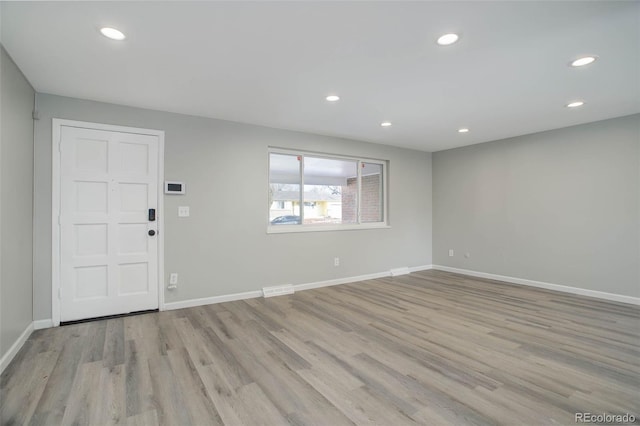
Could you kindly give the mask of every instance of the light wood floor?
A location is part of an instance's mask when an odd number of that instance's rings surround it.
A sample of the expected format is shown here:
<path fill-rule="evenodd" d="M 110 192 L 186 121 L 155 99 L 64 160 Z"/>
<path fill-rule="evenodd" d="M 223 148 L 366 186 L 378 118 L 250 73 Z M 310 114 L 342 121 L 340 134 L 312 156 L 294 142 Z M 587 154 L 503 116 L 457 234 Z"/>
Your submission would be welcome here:
<path fill-rule="evenodd" d="M 574 412 L 640 414 L 640 308 L 436 271 L 427 271 L 404 276 L 325 288 L 268 299 L 255 299 L 81 324 L 36 331 L 4 373 L 1 380 L 0 424 L 61 424 L 265 425 L 422 424 L 574 424 Z"/>

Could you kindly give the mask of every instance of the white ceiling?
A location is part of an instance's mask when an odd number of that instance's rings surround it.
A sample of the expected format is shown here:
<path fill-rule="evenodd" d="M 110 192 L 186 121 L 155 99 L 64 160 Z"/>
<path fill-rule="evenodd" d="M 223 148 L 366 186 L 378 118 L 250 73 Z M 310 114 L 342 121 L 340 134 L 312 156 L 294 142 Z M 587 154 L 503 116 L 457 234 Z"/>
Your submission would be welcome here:
<path fill-rule="evenodd" d="M 350 138 L 429 151 L 445 149 L 640 112 L 640 3 L 611 1 L 565 2 L 401 2 L 149 2 L 2 2 L 2 43 L 37 91 L 54 94 Z M 115 26 L 127 35 L 125 42 L 115 42 L 102 37 L 97 30 L 103 26 Z M 568 61 L 584 54 L 598 54 L 599 61 L 582 69 L 569 68 Z M 434 40 L 445 32 L 458 32 L 462 37 L 456 45 L 440 48 Z M 578 98 L 587 102 L 582 108 L 568 109 L 563 105 Z M 342 99 L 334 105 L 323 100 L 327 94 L 339 94 Z M 394 123 L 389 129 L 379 127 L 385 119 Z M 461 126 L 472 129 L 468 134 L 456 133 Z"/>

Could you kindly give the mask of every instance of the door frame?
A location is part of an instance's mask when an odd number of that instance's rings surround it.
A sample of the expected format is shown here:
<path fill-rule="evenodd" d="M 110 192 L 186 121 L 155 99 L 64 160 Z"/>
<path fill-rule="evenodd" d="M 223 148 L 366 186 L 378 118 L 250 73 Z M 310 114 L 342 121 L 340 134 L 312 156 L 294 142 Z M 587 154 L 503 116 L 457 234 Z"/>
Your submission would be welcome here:
<path fill-rule="evenodd" d="M 52 322 L 54 327 L 59 326 L 61 321 L 60 292 L 61 287 L 60 276 L 61 271 L 60 264 L 61 259 L 60 248 L 60 223 L 59 219 L 60 213 L 61 191 L 61 153 L 60 148 L 62 127 L 71 127 L 155 136 L 158 138 L 158 175 L 157 196 L 158 203 L 157 207 L 158 217 L 157 221 L 158 235 L 158 306 L 160 311 L 165 310 L 164 295 L 164 187 L 164 131 L 79 121 L 53 118 L 52 123 L 52 222 L 52 274 L 51 278 L 52 290 Z"/>

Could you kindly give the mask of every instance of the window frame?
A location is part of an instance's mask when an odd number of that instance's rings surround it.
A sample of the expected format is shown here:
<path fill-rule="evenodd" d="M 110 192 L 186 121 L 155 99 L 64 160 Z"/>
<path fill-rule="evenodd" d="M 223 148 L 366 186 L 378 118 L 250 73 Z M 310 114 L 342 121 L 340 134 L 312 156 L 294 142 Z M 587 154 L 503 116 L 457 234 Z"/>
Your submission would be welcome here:
<path fill-rule="evenodd" d="M 273 202 L 269 203 L 266 216 L 267 220 L 267 233 L 321 232 L 326 231 L 341 231 L 390 228 L 388 209 L 389 198 L 388 191 L 388 167 L 389 161 L 366 157 L 362 157 L 297 150 L 273 147 L 269 147 L 267 155 L 267 198 L 271 200 L 271 184 L 270 180 L 271 170 L 271 154 L 289 155 L 299 157 L 300 165 L 299 169 L 300 177 L 300 197 L 298 201 L 300 208 L 300 224 L 271 225 L 270 220 L 270 210 Z M 339 224 L 304 224 L 304 161 L 306 156 L 331 160 L 344 160 L 356 162 L 357 176 L 357 193 L 356 197 L 357 223 Z M 365 163 L 381 165 L 382 177 L 382 221 L 376 222 L 362 222 L 362 166 Z"/>

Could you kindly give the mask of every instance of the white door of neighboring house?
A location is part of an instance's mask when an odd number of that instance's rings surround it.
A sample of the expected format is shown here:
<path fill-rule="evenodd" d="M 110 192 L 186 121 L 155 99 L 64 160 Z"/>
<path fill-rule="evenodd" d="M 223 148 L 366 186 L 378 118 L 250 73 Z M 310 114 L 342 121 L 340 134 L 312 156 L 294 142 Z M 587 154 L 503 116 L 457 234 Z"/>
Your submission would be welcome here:
<path fill-rule="evenodd" d="M 159 154 L 161 135 L 107 130 L 110 126 L 105 126 L 101 129 L 66 125 L 60 119 L 57 129 L 54 121 L 54 133 L 59 130 L 59 170 L 54 170 L 59 176 L 59 215 L 58 219 L 59 267 L 59 321 L 76 320 L 159 308 L 159 194 Z M 54 183 L 54 200 L 57 194 Z"/>

